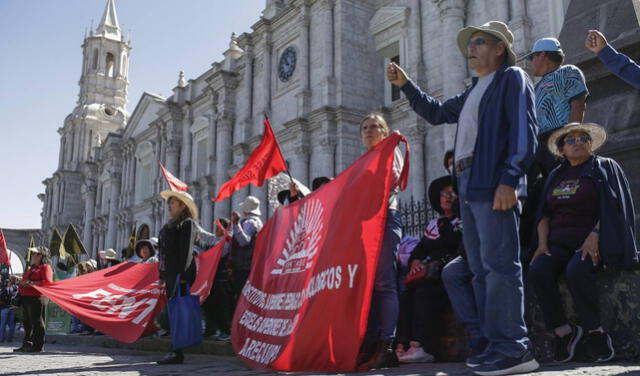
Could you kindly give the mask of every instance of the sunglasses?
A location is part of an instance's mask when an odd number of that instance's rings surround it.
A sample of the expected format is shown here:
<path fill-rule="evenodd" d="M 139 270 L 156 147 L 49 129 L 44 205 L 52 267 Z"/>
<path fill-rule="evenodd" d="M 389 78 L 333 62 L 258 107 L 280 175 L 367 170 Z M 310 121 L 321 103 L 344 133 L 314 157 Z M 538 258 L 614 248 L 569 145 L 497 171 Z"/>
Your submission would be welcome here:
<path fill-rule="evenodd" d="M 582 144 L 584 144 L 592 140 L 589 137 L 585 136 L 581 136 L 579 137 L 569 137 L 564 139 L 564 143 L 570 145 L 574 145 L 578 141 Z"/>
<path fill-rule="evenodd" d="M 527 60 L 530 62 L 532 62 L 536 56 L 537 56 L 541 53 L 539 52 L 535 52 L 537 53 L 533 53 L 528 56 L 527 55 Z"/>
<path fill-rule="evenodd" d="M 440 193 L 441 196 L 450 197 L 455 197 L 456 195 L 457 194 L 453 191 L 446 191 L 444 190 L 440 191 Z"/>
<path fill-rule="evenodd" d="M 469 49 L 473 46 L 479 46 L 491 43 L 499 42 L 499 40 L 490 40 L 483 38 L 477 38 L 473 40 L 470 40 L 467 44 L 467 49 Z"/>

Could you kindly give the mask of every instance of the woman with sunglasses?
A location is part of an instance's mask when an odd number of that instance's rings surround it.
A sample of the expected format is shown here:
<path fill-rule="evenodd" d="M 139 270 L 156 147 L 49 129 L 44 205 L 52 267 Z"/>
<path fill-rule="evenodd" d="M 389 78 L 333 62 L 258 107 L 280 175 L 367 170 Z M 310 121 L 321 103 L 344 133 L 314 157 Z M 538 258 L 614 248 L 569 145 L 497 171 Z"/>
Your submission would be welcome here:
<path fill-rule="evenodd" d="M 554 360 L 561 363 L 571 360 L 575 353 L 576 346 L 582 337 L 586 337 L 586 357 L 592 361 L 604 362 L 612 359 L 615 355 L 611 338 L 601 326 L 596 288 L 596 273 L 603 265 L 611 269 L 631 267 L 639 262 L 635 241 L 634 209 L 628 182 L 621 168 L 614 160 L 596 155 L 594 151 L 601 147 L 606 139 L 606 130 L 597 124 L 572 123 L 553 132 L 547 142 L 551 153 L 565 160 L 547 178 L 540 201 L 537 224 L 537 246 L 531 262 L 529 274 L 548 329 L 553 332 L 555 351 Z M 577 324 L 569 323 L 562 305 L 562 301 L 558 286 L 559 274 L 564 274 L 578 320 Z"/>

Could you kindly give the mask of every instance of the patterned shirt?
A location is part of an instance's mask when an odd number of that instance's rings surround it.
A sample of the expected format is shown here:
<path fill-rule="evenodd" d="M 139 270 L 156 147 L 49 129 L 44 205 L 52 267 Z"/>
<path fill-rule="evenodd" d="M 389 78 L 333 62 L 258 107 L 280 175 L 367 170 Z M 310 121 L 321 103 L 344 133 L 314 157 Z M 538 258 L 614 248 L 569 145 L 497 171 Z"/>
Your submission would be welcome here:
<path fill-rule="evenodd" d="M 564 65 L 554 71 L 544 75 L 535 87 L 536 103 L 536 116 L 540 135 L 568 124 L 571 111 L 571 101 L 577 97 L 584 94 L 588 95 L 588 91 L 586 85 L 584 76 L 581 70 L 575 66 L 571 65 Z"/>

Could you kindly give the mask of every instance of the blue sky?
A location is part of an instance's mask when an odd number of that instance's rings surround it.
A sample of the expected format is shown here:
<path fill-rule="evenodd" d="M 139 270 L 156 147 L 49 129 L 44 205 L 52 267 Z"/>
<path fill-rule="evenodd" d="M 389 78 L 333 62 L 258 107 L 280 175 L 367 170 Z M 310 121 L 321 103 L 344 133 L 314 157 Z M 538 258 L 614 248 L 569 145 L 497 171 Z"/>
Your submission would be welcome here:
<path fill-rule="evenodd" d="M 43 180 L 51 175 L 57 167 L 59 147 L 58 129 L 76 104 L 82 59 L 81 44 L 93 18 L 95 28 L 99 22 L 107 0 L 0 0 L 0 112 L 0 228 L 40 228 L 42 204 L 36 195 L 44 191 Z M 213 62 L 222 60 L 222 53 L 227 49 L 231 32 L 238 34 L 251 31 L 250 27 L 259 20 L 265 0 L 116 0 L 118 20 L 125 35 L 132 34 L 132 51 L 129 69 L 128 111 L 132 112 L 143 90 L 168 96 L 176 85 L 179 71 L 184 70 L 186 80 L 196 77 L 208 69 Z"/>

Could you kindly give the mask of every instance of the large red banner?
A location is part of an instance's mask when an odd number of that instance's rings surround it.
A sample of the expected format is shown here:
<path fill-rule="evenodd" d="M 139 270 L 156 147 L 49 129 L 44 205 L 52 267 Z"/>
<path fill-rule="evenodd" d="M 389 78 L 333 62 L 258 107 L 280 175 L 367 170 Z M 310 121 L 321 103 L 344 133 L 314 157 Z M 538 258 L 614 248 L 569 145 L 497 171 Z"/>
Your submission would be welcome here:
<path fill-rule="evenodd" d="M 330 183 L 304 198 L 286 206 L 278 208 L 257 237 L 251 274 L 238 302 L 232 325 L 233 346 L 239 357 L 251 368 L 287 371 L 356 371 L 356 357 L 366 329 L 376 266 L 382 243 L 390 191 L 396 182 L 392 172 L 395 148 L 401 142 L 406 142 L 400 134 L 394 133 L 362 157 Z M 408 144 L 405 165 L 399 182 L 402 189 L 406 186 L 408 163 Z"/>
<path fill-rule="evenodd" d="M 45 285 L 33 286 L 65 310 L 86 324 L 120 341 L 130 343 L 138 339 L 147 325 L 161 310 L 166 299 L 160 283 L 157 263 L 137 264 L 129 261 L 106 269 Z M 201 304 L 210 293 L 224 243 L 220 243 L 196 257 L 198 268 L 196 279 L 191 289 L 192 293 L 200 296 Z"/>

